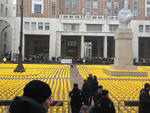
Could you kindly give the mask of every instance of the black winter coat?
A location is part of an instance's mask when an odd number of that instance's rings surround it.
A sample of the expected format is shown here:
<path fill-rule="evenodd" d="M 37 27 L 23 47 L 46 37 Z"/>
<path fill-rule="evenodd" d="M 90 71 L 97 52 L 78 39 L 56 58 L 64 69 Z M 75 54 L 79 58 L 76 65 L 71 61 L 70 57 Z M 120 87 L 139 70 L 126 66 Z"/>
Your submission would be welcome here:
<path fill-rule="evenodd" d="M 115 108 L 113 102 L 108 98 L 102 98 L 98 100 L 97 101 L 95 106 L 96 110 L 96 113 L 115 113 Z"/>
<path fill-rule="evenodd" d="M 140 91 L 139 105 L 139 113 L 150 113 L 150 98 L 149 91 L 144 88 Z"/>
<path fill-rule="evenodd" d="M 76 88 L 74 88 L 69 94 L 69 95 L 71 98 L 71 99 L 70 103 L 72 107 L 77 106 L 81 107 L 82 106 L 83 96 L 83 95 L 80 89 Z"/>
<path fill-rule="evenodd" d="M 33 99 L 29 97 L 23 96 L 21 97 L 15 97 L 15 98 L 12 103 L 9 110 L 10 113 L 46 113 L 46 110 L 41 106 L 43 105 L 41 105 Z"/>
<path fill-rule="evenodd" d="M 93 97 L 94 102 L 94 106 L 95 105 L 97 101 L 97 100 L 101 99 L 101 94 L 100 94 L 97 92 L 96 91 Z"/>

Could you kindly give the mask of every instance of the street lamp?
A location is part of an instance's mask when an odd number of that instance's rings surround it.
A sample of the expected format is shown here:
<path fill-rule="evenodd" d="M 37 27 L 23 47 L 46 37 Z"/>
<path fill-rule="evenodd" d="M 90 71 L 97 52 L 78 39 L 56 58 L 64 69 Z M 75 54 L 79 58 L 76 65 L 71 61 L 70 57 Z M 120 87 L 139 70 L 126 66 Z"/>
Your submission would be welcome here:
<path fill-rule="evenodd" d="M 24 0 L 22 0 L 22 3 L 20 8 L 21 10 L 21 20 L 20 33 L 20 40 L 19 53 L 18 60 L 18 64 L 14 71 L 15 72 L 25 72 L 25 70 L 22 64 L 22 43 L 23 29 L 23 8 Z"/>

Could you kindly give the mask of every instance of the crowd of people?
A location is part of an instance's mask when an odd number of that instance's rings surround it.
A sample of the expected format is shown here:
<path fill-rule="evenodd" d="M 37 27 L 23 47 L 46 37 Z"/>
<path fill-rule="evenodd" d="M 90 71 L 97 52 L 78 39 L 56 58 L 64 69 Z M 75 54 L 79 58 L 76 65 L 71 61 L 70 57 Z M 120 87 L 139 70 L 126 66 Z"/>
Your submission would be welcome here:
<path fill-rule="evenodd" d="M 109 93 L 110 92 L 104 89 L 103 90 L 103 86 L 98 86 L 98 84 L 96 76 L 92 76 L 92 74 L 89 74 L 89 76 L 86 81 L 85 79 L 81 91 L 78 87 L 78 85 L 79 84 L 75 83 L 71 92 L 69 92 L 69 95 L 71 99 L 71 101 L 70 101 L 72 113 L 114 113 L 116 112 L 115 109 L 113 102 L 111 100 L 108 95 Z M 49 109 L 52 102 L 51 97 L 52 92 L 48 84 L 39 80 L 32 80 L 24 87 L 23 91 L 24 91 L 22 96 L 16 96 L 13 101 L 8 111 L 4 111 L 3 113 L 47 113 L 48 109 Z M 143 89 L 141 89 L 139 99 L 139 113 L 149 113 L 150 111 L 150 85 L 149 83 L 145 83 L 145 85 Z"/>
<path fill-rule="evenodd" d="M 92 76 L 92 74 L 89 74 L 89 78 L 88 76 L 87 80 L 84 80 L 84 83 L 81 90 L 78 88 L 78 84 L 76 83 L 74 83 L 74 86 L 72 90 L 69 94 L 69 95 L 71 99 L 70 104 L 71 104 L 72 112 L 73 113 L 114 113 L 116 112 L 115 109 L 113 102 L 111 100 L 108 95 L 109 93 L 110 92 L 104 89 L 103 90 L 103 86 L 98 86 L 98 84 L 96 76 Z M 142 88 L 139 95 L 139 108 L 138 112 L 141 113 L 150 113 L 150 85 L 149 83 L 145 83 L 143 90 Z"/>
<path fill-rule="evenodd" d="M 115 113 L 115 108 L 113 103 L 110 99 L 108 95 L 109 93 L 109 91 L 103 89 L 103 86 L 98 86 L 98 82 L 96 76 L 92 76 L 92 74 L 89 74 L 89 78 L 88 76 L 87 80 L 84 80 L 84 83 L 81 90 L 78 88 L 78 84 L 76 83 L 75 82 L 72 90 L 69 94 L 69 95 L 71 99 L 70 104 L 71 104 L 72 112 L 73 113 Z M 83 112 L 85 109 L 85 111 L 88 110 L 89 108 L 89 112 Z"/>

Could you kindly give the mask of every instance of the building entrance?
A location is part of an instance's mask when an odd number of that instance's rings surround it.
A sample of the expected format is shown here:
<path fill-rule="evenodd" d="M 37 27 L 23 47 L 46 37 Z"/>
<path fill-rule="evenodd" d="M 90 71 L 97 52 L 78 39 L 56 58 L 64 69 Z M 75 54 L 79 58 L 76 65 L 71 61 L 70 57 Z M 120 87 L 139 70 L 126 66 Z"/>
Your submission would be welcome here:
<path fill-rule="evenodd" d="M 49 36 L 47 35 L 25 35 L 25 57 L 28 57 L 29 55 L 42 56 L 49 56 Z"/>
<path fill-rule="evenodd" d="M 84 56 L 87 57 L 103 57 L 103 39 L 105 38 L 101 37 L 89 36 L 85 36 L 84 41 L 84 48 L 85 46 L 84 51 Z"/>
<path fill-rule="evenodd" d="M 149 50 L 150 46 L 150 38 L 148 37 L 139 37 L 139 59 L 144 59 L 142 58 L 150 59 L 150 48 Z"/>
<path fill-rule="evenodd" d="M 115 57 L 115 42 L 114 37 L 108 37 L 107 40 L 107 57 L 110 58 Z"/>
<path fill-rule="evenodd" d="M 61 43 L 61 56 L 64 57 L 80 57 L 80 53 L 81 49 L 80 51 L 81 43 L 81 38 L 80 40 L 81 36 L 62 36 Z"/>

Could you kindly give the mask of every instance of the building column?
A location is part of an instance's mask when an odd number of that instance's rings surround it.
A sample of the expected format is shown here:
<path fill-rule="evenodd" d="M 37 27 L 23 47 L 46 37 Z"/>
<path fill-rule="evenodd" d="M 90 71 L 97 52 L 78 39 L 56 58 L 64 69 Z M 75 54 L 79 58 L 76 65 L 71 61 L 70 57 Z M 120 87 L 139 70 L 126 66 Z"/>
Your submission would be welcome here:
<path fill-rule="evenodd" d="M 61 56 L 61 34 L 60 33 L 56 33 L 56 56 L 59 57 Z"/>
<path fill-rule="evenodd" d="M 56 45 L 57 47 L 56 42 L 56 34 L 53 30 L 49 37 L 50 40 L 49 45 L 49 56 L 51 60 L 52 56 L 56 56 L 55 52 L 56 50 Z"/>
<path fill-rule="evenodd" d="M 84 36 L 82 34 L 81 39 L 81 47 L 80 51 L 81 49 L 81 55 L 80 53 L 81 58 L 84 58 Z"/>
<path fill-rule="evenodd" d="M 133 60 L 135 57 L 138 61 L 139 59 L 139 37 L 137 35 L 133 35 L 132 44 L 132 48 L 133 56 Z M 133 34 L 134 34 L 134 33 L 133 32 Z"/>
<path fill-rule="evenodd" d="M 103 55 L 106 59 L 107 57 L 107 36 L 105 36 L 104 39 L 104 48 Z"/>

